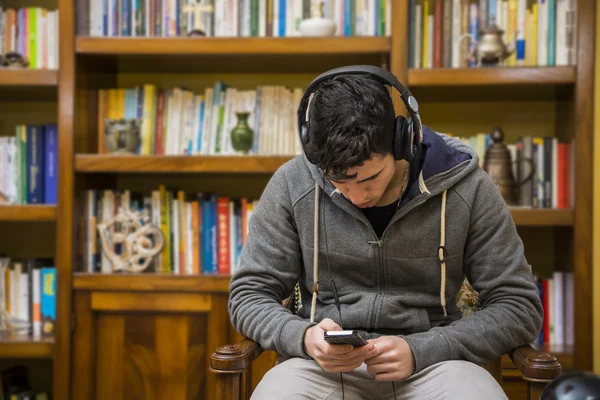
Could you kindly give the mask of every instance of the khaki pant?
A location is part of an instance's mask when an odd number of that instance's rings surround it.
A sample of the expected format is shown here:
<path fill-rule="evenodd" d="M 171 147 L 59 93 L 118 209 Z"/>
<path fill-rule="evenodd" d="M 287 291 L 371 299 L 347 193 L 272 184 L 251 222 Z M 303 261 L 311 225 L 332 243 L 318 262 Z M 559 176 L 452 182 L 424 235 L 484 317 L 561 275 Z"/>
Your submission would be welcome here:
<path fill-rule="evenodd" d="M 447 361 L 433 365 L 404 380 L 395 382 L 396 400 L 419 399 L 457 399 L 464 400 L 477 399 L 494 400 L 507 398 L 499 384 L 485 369 L 473 363 L 465 361 Z M 280 363 L 267 372 L 252 395 L 252 400 L 295 400 L 299 399 L 322 400 L 342 400 L 342 387 L 339 373 L 325 373 L 315 361 L 298 358 L 291 358 Z M 343 374 L 344 390 L 344 400 L 368 399 L 369 400 L 395 400 L 392 382 L 377 382 L 374 378 L 374 374 L 369 373 L 364 363 L 359 368 L 351 372 Z"/>

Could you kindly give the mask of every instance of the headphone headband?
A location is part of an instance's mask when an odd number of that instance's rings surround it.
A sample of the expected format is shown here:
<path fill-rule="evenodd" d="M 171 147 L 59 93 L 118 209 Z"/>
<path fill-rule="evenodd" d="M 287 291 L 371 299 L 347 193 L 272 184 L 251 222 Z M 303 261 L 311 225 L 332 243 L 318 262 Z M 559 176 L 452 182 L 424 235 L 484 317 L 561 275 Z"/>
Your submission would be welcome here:
<path fill-rule="evenodd" d="M 422 126 L 420 117 L 418 111 L 418 103 L 409 90 L 399 81 L 397 77 L 390 72 L 380 67 L 369 65 L 355 65 L 340 67 L 324 72 L 312 81 L 307 88 L 300 102 L 298 113 L 298 124 L 302 141 L 306 140 L 308 134 L 308 130 L 306 114 L 308 107 L 308 101 L 315 87 L 320 83 L 328 79 L 341 75 L 366 75 L 385 85 L 393 86 L 400 94 L 400 96 L 412 120 L 413 128 L 418 143 L 422 143 Z M 412 147 L 413 138 L 411 138 L 411 151 Z"/>

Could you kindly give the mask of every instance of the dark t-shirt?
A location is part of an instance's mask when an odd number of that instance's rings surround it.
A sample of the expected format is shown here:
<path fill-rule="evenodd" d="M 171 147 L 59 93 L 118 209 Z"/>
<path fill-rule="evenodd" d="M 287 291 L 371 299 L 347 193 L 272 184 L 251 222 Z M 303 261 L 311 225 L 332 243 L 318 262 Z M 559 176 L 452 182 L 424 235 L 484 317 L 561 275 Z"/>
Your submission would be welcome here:
<path fill-rule="evenodd" d="M 362 210 L 365 215 L 370 222 L 374 229 L 378 237 L 381 238 L 385 229 L 394 215 L 397 209 L 398 203 L 398 199 L 396 201 L 390 204 L 385 206 L 375 207 L 369 207 Z"/>

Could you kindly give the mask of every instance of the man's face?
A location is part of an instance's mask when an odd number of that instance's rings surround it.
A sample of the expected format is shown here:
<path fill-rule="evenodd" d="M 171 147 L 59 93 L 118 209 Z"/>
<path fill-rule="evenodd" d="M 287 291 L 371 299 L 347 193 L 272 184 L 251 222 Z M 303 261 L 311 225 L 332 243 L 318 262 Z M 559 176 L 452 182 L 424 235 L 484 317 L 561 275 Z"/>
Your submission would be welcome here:
<path fill-rule="evenodd" d="M 375 154 L 371 159 L 364 162 L 364 165 L 348 170 L 345 175 L 352 176 L 357 175 L 351 179 L 339 177 L 329 177 L 330 181 L 343 195 L 347 199 L 360 208 L 364 208 L 377 206 L 389 185 L 396 171 L 396 163 L 392 155 L 389 153 L 384 156 Z"/>

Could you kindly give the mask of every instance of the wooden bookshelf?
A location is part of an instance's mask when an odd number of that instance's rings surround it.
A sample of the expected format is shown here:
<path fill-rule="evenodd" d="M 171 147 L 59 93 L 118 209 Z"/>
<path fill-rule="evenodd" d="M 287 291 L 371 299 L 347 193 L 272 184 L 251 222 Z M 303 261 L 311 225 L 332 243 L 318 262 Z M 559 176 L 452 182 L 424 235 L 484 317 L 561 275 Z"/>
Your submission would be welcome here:
<path fill-rule="evenodd" d="M 181 275 L 156 273 L 126 274 L 101 274 L 75 273 L 73 279 L 73 289 L 78 290 L 99 291 L 97 290 L 136 292 L 140 291 L 163 292 L 203 292 L 228 293 L 229 289 L 230 275 Z"/>
<path fill-rule="evenodd" d="M 56 86 L 58 83 L 58 72 L 55 70 L 29 69 L 18 69 L 0 68 L 0 87 L 17 86 Z"/>
<path fill-rule="evenodd" d="M 578 20 L 576 35 L 578 39 L 577 67 L 410 70 L 407 31 L 410 17 L 408 0 L 393 1 L 391 37 L 263 38 L 104 38 L 77 36 L 76 32 L 85 32 L 85 27 L 77 26 L 76 10 L 87 3 L 60 0 L 60 42 L 58 83 L 59 165 L 58 209 L 56 226 L 57 318 L 54 371 L 53 398 L 94 398 L 100 381 L 94 373 L 81 372 L 109 366 L 96 362 L 98 344 L 114 343 L 115 336 L 125 341 L 125 335 L 115 335 L 115 327 L 137 328 L 155 316 L 148 311 L 131 316 L 126 308 L 119 313 L 92 310 L 91 296 L 98 292 L 120 296 L 139 297 L 140 304 L 157 296 L 167 302 L 180 296 L 194 298 L 197 290 L 213 290 L 219 309 L 226 310 L 226 294 L 229 284 L 229 276 L 184 276 L 153 274 L 76 274 L 79 266 L 81 195 L 89 188 L 115 189 L 136 174 L 145 174 L 141 186 L 165 179 L 197 185 L 194 174 L 231 174 L 244 181 L 251 174 L 271 174 L 289 157 L 123 156 L 86 154 L 97 150 L 98 89 L 125 87 L 131 77 L 141 74 L 148 83 L 186 85 L 216 79 L 221 75 L 232 73 L 247 86 L 253 86 L 255 76 L 287 80 L 307 80 L 330 68 L 341 65 L 364 64 L 384 66 L 406 84 L 421 103 L 423 116 L 427 114 L 427 98 L 440 102 L 491 100 L 495 102 L 534 99 L 549 102 L 561 98 L 554 106 L 566 115 L 556 122 L 556 131 L 548 134 L 575 137 L 575 202 L 573 210 L 510 209 L 518 226 L 566 227 L 567 248 L 575 278 L 575 345 L 548 351 L 558 357 L 565 369 L 589 370 L 592 366 L 592 250 L 593 160 L 593 71 L 596 4 L 595 0 L 577 0 Z M 198 316 L 190 326 L 211 326 L 213 335 L 227 325 L 227 312 L 209 317 Z M 178 323 L 166 318 L 147 325 L 164 332 L 192 332 L 173 328 L 186 326 L 178 310 Z M 183 341 L 172 341 L 172 347 L 164 346 L 174 355 Z M 117 368 L 121 366 L 112 352 L 105 359 Z M 113 386 L 125 375 L 117 371 L 113 380 L 103 379 Z M 215 351 L 211 342 L 202 349 L 208 353 Z M 210 388 L 210 374 L 200 374 Z M 189 173 L 189 183 L 186 177 L 164 175 Z M 23 86 L 19 86 L 11 93 L 21 95 Z M 503 106 L 493 105 L 501 115 Z M 400 101 L 396 111 L 405 111 Z M 181 71 L 191 75 L 177 75 Z"/>
<path fill-rule="evenodd" d="M 35 205 L 0 205 L 0 221 L 55 221 L 57 215 L 56 206 L 52 205 Z"/>
<path fill-rule="evenodd" d="M 524 84 L 541 86 L 545 85 L 572 84 L 576 82 L 576 68 L 571 66 L 563 67 L 504 67 L 482 68 L 455 68 L 409 69 L 408 74 L 408 85 L 412 87 L 441 86 L 473 86 L 520 85 Z"/>
<path fill-rule="evenodd" d="M 358 37 L 290 38 L 113 38 L 77 37 L 75 51 L 80 54 L 135 55 L 276 55 L 290 55 L 295 56 L 301 54 L 314 55 L 388 53 L 391 47 L 390 37 Z"/>
<path fill-rule="evenodd" d="M 44 358 L 53 358 L 54 338 L 35 338 L 29 335 L 19 335 L 11 334 L 9 335 L 0 335 L 0 358 L 11 358 L 15 359 L 26 358 L 33 358 L 37 359 Z"/>
<path fill-rule="evenodd" d="M 273 173 L 283 164 L 292 158 L 285 156 L 141 156 L 133 155 L 129 156 L 121 155 L 101 155 L 77 154 L 75 164 L 76 172 L 91 173 L 230 173 L 239 173 L 243 174 L 254 173 Z"/>

